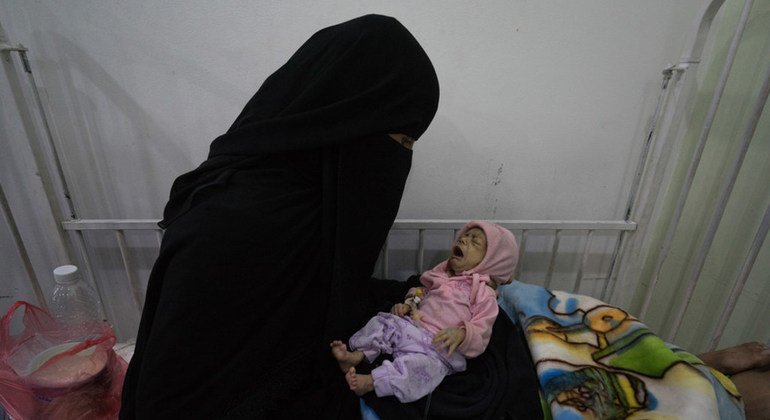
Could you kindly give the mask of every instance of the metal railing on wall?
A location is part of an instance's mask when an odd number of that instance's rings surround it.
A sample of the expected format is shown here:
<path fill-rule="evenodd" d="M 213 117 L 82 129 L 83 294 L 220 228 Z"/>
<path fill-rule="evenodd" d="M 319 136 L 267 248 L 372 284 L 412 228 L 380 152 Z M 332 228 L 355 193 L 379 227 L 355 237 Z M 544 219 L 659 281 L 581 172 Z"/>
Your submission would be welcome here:
<path fill-rule="evenodd" d="M 663 75 L 664 82 L 658 104 L 664 110 L 654 116 L 649 138 L 660 137 L 660 141 L 650 154 L 651 162 L 645 165 L 647 173 L 637 192 L 642 198 L 632 210 L 631 218 L 644 226 L 644 234 L 650 233 L 650 222 L 660 223 L 652 214 L 656 206 L 655 200 L 663 194 L 665 179 L 672 172 L 667 172 L 669 156 L 673 154 L 675 143 L 684 141 L 677 124 L 688 120 L 696 99 L 695 75 L 713 22 L 724 4 L 725 0 L 713 0 L 704 7 L 698 21 L 697 30 L 692 34 L 688 49 L 677 64 L 665 69 Z M 638 262 L 624 265 L 627 284 L 637 284 L 647 280 L 638 277 L 645 262 L 651 263 L 652 277 L 644 292 L 638 317 L 646 320 L 656 292 L 660 289 L 660 279 L 664 264 L 672 253 L 672 248 L 685 207 L 708 140 L 739 50 L 751 13 L 753 0 L 744 0 L 721 68 L 701 126 L 678 194 L 673 205 L 673 214 L 660 242 L 648 244 L 650 256 L 643 255 L 645 235 L 637 236 L 631 245 Z M 713 244 L 737 179 L 765 106 L 770 88 L 770 67 L 765 70 L 762 86 L 754 103 L 748 105 L 748 118 L 738 135 L 738 145 L 723 157 L 728 166 L 720 185 L 714 186 L 717 198 L 698 245 L 680 282 L 682 293 L 675 297 L 671 316 L 663 321 L 667 339 L 672 342 L 682 329 L 683 323 L 696 291 L 703 278 L 703 268 Z M 738 275 L 733 278 L 729 295 L 719 314 L 719 320 L 713 325 L 706 350 L 716 350 L 768 233 L 769 207 L 758 227 Z M 653 148 L 645 147 L 643 155 Z M 628 257 L 627 252 L 621 252 L 621 257 Z"/>
<path fill-rule="evenodd" d="M 718 197 L 694 258 L 687 268 L 682 282 L 684 291 L 671 319 L 666 322 L 668 329 L 667 340 L 673 341 L 679 332 L 700 280 L 703 268 L 712 246 L 743 163 L 768 98 L 770 90 L 770 67 L 765 72 L 764 80 L 757 99 L 751 107 L 749 117 L 740 135 L 740 141 L 729 160 L 730 164 L 718 189 Z M 676 201 L 670 223 L 667 228 L 653 267 L 653 276 L 647 288 L 639 313 L 640 319 L 645 319 L 658 286 L 664 263 L 671 254 L 674 241 L 697 172 L 708 140 L 750 16 L 754 0 L 744 0 L 740 16 L 732 36 L 719 77 L 687 168 L 686 174 Z M 744 287 L 760 249 L 767 235 L 769 217 L 767 211 L 763 220 L 760 224 L 740 272 L 733 282 L 731 290 L 709 341 L 707 350 L 713 350 L 717 347 Z M 680 77 L 676 79 L 677 89 L 667 116 L 669 127 L 674 114 L 682 111 L 676 107 L 685 76 L 693 78 L 695 66 L 700 63 L 700 59 L 712 22 L 725 0 L 715 0 L 707 5 L 700 20 L 699 29 L 688 52 L 677 66 L 672 66 L 670 70 L 678 72 Z M 660 183 L 661 170 L 652 183 L 655 189 Z"/>
<path fill-rule="evenodd" d="M 510 230 L 520 234 L 519 264 L 514 275 L 517 279 L 526 263 L 527 247 L 527 239 L 531 232 L 551 232 L 555 238 L 552 244 L 548 267 L 543 282 L 546 287 L 550 286 L 559 252 L 559 239 L 564 232 L 578 233 L 585 237 L 582 248 L 579 252 L 582 257 L 575 276 L 573 290 L 577 292 L 583 281 L 591 245 L 591 239 L 596 232 L 619 236 L 623 233 L 636 230 L 636 223 L 625 221 L 551 221 L 525 220 L 499 220 L 494 222 Z M 137 311 L 142 309 L 144 292 L 141 287 L 141 281 L 136 277 L 130 251 L 125 239 L 125 233 L 133 231 L 154 231 L 157 237 L 159 247 L 163 232 L 157 225 L 157 220 L 70 220 L 62 223 L 62 229 L 81 235 L 88 231 L 112 232 L 120 252 L 126 281 L 128 282 Z M 417 233 L 418 241 L 414 269 L 418 272 L 425 271 L 426 236 L 429 232 L 442 231 L 449 231 L 454 234 L 468 221 L 460 220 L 396 220 L 391 231 L 412 231 Z M 381 254 L 380 274 L 385 278 L 389 277 L 390 255 L 389 241 L 385 242 Z M 616 260 L 618 247 L 613 247 L 611 259 Z M 608 281 L 611 274 L 609 270 L 601 279 Z"/>
<path fill-rule="evenodd" d="M 61 161 L 48 116 L 40 94 L 28 55 L 28 49 L 21 44 L 11 45 L 4 29 L 0 23 L 0 59 L 10 87 L 23 128 L 27 136 L 34 163 L 47 199 L 48 208 L 55 220 L 60 221 L 78 218 Z M 99 296 L 104 296 L 99 283 L 95 280 L 87 262 L 88 256 L 85 242 L 81 234 L 68 238 L 58 223 L 55 227 L 55 235 L 47 239 L 55 245 L 59 258 L 59 263 L 71 263 L 78 258 L 86 261 L 86 276 L 94 285 Z M 16 245 L 26 269 L 27 275 L 35 294 L 38 305 L 46 308 L 47 302 L 44 298 L 25 247 Z M 2 209 L 6 220 L 9 224 L 11 231 L 18 233 L 10 208 L 6 201 Z M 25 94 L 22 79 L 26 79 L 29 92 L 34 104 L 29 103 Z M 12 58 L 13 54 L 19 57 L 21 72 Z M 79 257 L 72 249 L 74 243 Z M 22 241 L 19 235 L 15 240 Z M 106 313 L 103 304 L 102 311 Z"/>

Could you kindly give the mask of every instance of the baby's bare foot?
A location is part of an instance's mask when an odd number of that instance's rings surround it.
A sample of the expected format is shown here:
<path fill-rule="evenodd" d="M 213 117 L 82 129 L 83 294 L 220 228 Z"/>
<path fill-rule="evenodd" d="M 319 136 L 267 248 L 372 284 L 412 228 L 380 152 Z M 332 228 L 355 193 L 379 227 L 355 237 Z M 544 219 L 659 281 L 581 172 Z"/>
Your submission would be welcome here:
<path fill-rule="evenodd" d="M 770 367 L 770 347 L 764 344 L 757 342 L 748 342 L 736 346 L 716 351 L 703 354 L 699 356 L 706 364 L 726 374 L 730 375 L 749 370 L 759 368 Z"/>
<path fill-rule="evenodd" d="M 361 396 L 365 394 L 374 390 L 373 383 L 373 379 L 371 375 L 364 375 L 356 374 L 355 367 L 350 367 L 345 376 L 347 382 L 350 388 L 356 395 Z"/>
<path fill-rule="evenodd" d="M 344 342 L 337 340 L 330 342 L 330 345 L 332 354 L 338 362 L 342 371 L 347 373 L 350 368 L 358 365 L 363 359 L 364 355 L 361 351 L 349 352 Z"/>

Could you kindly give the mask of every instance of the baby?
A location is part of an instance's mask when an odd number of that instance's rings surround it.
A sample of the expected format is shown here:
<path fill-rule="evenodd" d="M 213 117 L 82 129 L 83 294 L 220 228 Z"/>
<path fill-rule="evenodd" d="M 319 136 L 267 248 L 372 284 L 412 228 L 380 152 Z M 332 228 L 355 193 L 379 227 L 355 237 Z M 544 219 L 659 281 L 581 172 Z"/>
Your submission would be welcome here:
<path fill-rule="evenodd" d="M 498 225 L 481 221 L 471 221 L 462 228 L 455 241 L 449 258 L 421 276 L 420 280 L 424 287 L 410 289 L 404 303 L 395 304 L 389 313 L 379 313 L 349 339 L 351 352 L 341 340 L 330 343 L 332 352 L 343 371 L 351 390 L 360 396 L 371 391 L 380 397 L 394 395 L 401 403 L 414 401 L 432 392 L 447 375 L 466 370 L 466 358 L 473 358 L 483 353 L 489 341 L 492 326 L 498 313 L 495 288 L 499 285 L 509 283 L 518 259 L 518 246 L 512 232 Z M 382 353 L 392 354 L 393 361 L 385 361 L 368 375 L 356 373 L 355 367 L 365 359 L 371 363 Z"/>

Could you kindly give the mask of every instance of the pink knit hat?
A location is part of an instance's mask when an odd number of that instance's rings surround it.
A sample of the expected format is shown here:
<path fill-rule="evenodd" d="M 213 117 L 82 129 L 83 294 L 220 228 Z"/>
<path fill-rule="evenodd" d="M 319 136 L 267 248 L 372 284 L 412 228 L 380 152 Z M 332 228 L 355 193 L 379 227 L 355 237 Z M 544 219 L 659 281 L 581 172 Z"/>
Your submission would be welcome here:
<path fill-rule="evenodd" d="M 456 239 L 472 228 L 479 228 L 483 230 L 485 234 L 487 242 L 487 251 L 482 261 L 475 267 L 469 271 L 488 275 L 497 285 L 507 284 L 511 282 L 514 270 L 518 261 L 519 249 L 517 242 L 513 234 L 509 230 L 491 222 L 481 221 L 470 221 L 459 232 Z"/>

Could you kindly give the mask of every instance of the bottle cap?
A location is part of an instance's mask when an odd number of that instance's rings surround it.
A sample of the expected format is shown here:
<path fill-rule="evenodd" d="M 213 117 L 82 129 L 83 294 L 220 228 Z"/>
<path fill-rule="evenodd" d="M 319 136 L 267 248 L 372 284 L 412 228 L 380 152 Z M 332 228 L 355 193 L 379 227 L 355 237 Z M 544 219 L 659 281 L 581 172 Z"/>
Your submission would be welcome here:
<path fill-rule="evenodd" d="M 58 284 L 72 284 L 80 278 L 80 275 L 77 267 L 73 265 L 65 265 L 56 268 L 53 272 L 55 281 Z"/>

